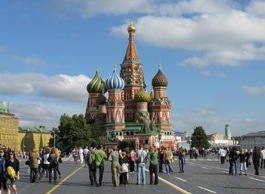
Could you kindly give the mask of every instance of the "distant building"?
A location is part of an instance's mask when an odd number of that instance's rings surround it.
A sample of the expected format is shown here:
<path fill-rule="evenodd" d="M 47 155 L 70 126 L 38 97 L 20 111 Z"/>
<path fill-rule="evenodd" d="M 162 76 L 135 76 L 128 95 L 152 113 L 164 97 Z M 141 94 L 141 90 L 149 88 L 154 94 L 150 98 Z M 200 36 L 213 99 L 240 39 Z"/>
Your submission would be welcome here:
<path fill-rule="evenodd" d="M 239 144 L 241 148 L 252 149 L 256 146 L 261 147 L 265 147 L 265 131 L 260 131 L 256 132 L 248 133 L 240 137 L 238 137 Z"/>
<path fill-rule="evenodd" d="M 228 124 L 226 124 L 225 127 L 225 138 L 229 140 L 231 140 L 231 132 L 230 128 Z"/>
<path fill-rule="evenodd" d="M 26 152 L 28 152 L 35 148 L 39 150 L 44 146 L 48 146 L 49 145 L 49 141 L 52 136 L 51 131 L 47 130 L 44 126 L 36 127 L 19 127 L 19 122 L 18 118 L 15 117 L 15 115 L 9 112 L 8 108 L 6 108 L 4 104 L 1 100 L 0 103 L 0 147 L 4 146 L 5 147 L 15 151 L 19 153 Z"/>
<path fill-rule="evenodd" d="M 0 101 L 0 144 L 10 148 L 13 149 L 17 149 L 18 146 L 19 148 L 19 144 L 17 140 L 18 134 L 19 121 L 18 120 L 15 116 L 14 114 L 10 113 L 8 109 L 7 109 L 2 101 Z"/>
<path fill-rule="evenodd" d="M 209 143 L 212 144 L 210 145 L 215 147 L 226 146 L 230 146 L 235 144 L 233 140 L 225 138 L 223 134 L 213 133 L 215 134 L 212 134 L 208 135 Z"/>

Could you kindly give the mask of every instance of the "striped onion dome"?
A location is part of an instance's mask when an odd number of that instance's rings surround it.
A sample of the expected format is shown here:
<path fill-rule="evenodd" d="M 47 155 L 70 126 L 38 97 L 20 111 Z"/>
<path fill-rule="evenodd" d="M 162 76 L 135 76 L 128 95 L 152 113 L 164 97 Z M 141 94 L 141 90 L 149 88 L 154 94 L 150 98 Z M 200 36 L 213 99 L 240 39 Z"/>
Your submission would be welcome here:
<path fill-rule="evenodd" d="M 107 89 L 123 89 L 125 85 L 125 83 L 123 79 L 117 74 L 116 69 L 115 67 L 113 73 L 105 82 Z"/>
<path fill-rule="evenodd" d="M 141 87 L 141 88 L 135 95 L 135 99 L 134 97 L 135 101 L 140 102 L 149 102 L 151 99 L 150 95 L 147 93 L 143 87 Z"/>
<path fill-rule="evenodd" d="M 88 93 L 100 93 L 105 90 L 104 82 L 99 75 L 98 70 L 96 70 L 96 73 L 93 79 L 88 83 L 87 88 Z"/>
<path fill-rule="evenodd" d="M 168 86 L 168 81 L 164 74 L 163 75 L 162 71 L 160 67 L 157 73 L 153 78 L 152 81 L 152 85 L 153 87 L 157 87 L 161 86 L 166 87 Z"/>

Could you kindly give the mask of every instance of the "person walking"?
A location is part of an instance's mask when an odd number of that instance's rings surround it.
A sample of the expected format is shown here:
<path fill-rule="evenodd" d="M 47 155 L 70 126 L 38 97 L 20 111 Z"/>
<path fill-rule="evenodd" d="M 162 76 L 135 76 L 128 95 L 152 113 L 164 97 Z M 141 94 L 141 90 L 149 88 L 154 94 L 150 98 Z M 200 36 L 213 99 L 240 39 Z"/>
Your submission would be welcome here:
<path fill-rule="evenodd" d="M 255 175 L 259 175 L 260 158 L 260 152 L 257 146 L 255 146 L 253 152 L 252 158 L 254 167 L 255 169 Z"/>
<path fill-rule="evenodd" d="M 40 180 L 42 179 L 45 173 L 46 173 L 46 178 L 50 177 L 49 176 L 49 168 L 50 162 L 48 161 L 49 155 L 51 151 L 49 147 L 46 147 L 44 150 L 44 152 L 42 156 L 42 169 L 40 175 Z"/>
<path fill-rule="evenodd" d="M 240 175 L 242 175 L 243 170 L 245 175 L 247 174 L 247 163 L 246 165 L 247 161 L 247 155 L 245 151 L 245 149 L 241 148 L 239 156 L 240 168 Z"/>
<path fill-rule="evenodd" d="M 226 157 L 227 153 L 225 149 L 224 148 L 220 148 L 219 152 L 218 153 L 220 156 L 221 164 L 224 164 L 225 162 Z"/>
<path fill-rule="evenodd" d="M 178 156 L 179 162 L 179 170 L 180 168 L 179 173 L 184 173 L 184 161 L 185 151 L 182 147 L 181 149 L 180 147 Z"/>
<path fill-rule="evenodd" d="M 48 170 L 49 168 L 49 183 L 51 182 L 52 178 L 52 171 L 53 173 L 54 184 L 55 183 L 57 182 L 57 169 L 59 164 L 58 159 L 58 157 L 56 153 L 56 148 L 52 148 L 51 150 L 51 154 L 50 152 L 48 160 L 50 163 Z"/>
<path fill-rule="evenodd" d="M 96 172 L 95 157 L 94 152 L 95 154 L 95 151 L 93 147 L 90 147 L 87 153 L 87 159 L 89 174 L 90 183 L 91 185 L 96 184 L 96 178 L 95 180 L 96 174 L 95 174 Z"/>
<path fill-rule="evenodd" d="M 129 166 L 129 160 L 128 156 L 126 152 L 122 152 L 122 155 L 119 160 L 120 162 L 121 167 L 120 168 L 120 184 L 124 184 L 126 186 L 128 182 L 128 178 L 127 174 L 128 176 Z"/>
<path fill-rule="evenodd" d="M 146 173 L 145 175 L 146 167 L 145 169 L 146 162 L 147 152 L 144 150 L 142 145 L 141 145 L 139 150 L 137 152 L 137 185 L 141 185 L 139 184 L 145 185 L 146 183 Z"/>
<path fill-rule="evenodd" d="M 110 152 L 109 157 L 109 161 L 111 161 L 111 166 L 112 178 L 112 182 L 115 187 L 119 186 L 120 182 L 120 171 L 121 167 L 119 162 L 120 154 L 119 154 L 117 146 L 114 146 L 113 150 Z"/>
<path fill-rule="evenodd" d="M 29 159 L 30 175 L 30 182 L 33 183 L 36 181 L 37 182 L 39 182 L 39 169 L 38 171 L 39 163 L 38 165 L 39 154 L 37 149 L 33 149 L 31 153 L 29 155 Z"/>
<path fill-rule="evenodd" d="M 158 180 L 158 152 L 155 147 L 151 147 L 148 153 L 147 157 L 150 163 L 149 165 L 150 181 L 151 186 L 154 182 L 155 185 L 157 185 L 159 181 Z M 153 180 L 153 174 L 155 178 L 153 183 Z"/>
<path fill-rule="evenodd" d="M 102 186 L 102 183 L 104 171 L 104 163 L 107 158 L 105 151 L 104 152 L 103 147 L 101 144 L 100 147 L 99 145 L 95 151 L 94 156 L 95 154 L 95 158 L 96 172 L 98 168 L 99 174 L 99 180 L 97 180 L 97 171 L 95 174 L 94 180 L 96 181 L 96 185 L 98 186 Z"/>
<path fill-rule="evenodd" d="M 18 159 L 16 158 L 14 150 L 9 152 L 9 157 L 5 164 L 5 168 L 7 172 L 6 171 L 6 179 L 7 193 L 10 194 L 11 192 L 11 191 L 15 194 L 17 194 L 17 190 L 16 183 L 17 180 L 20 180 L 20 163 Z M 8 168 L 10 168 L 14 170 L 16 172 L 13 174 L 9 174 L 8 171 L 9 172 Z"/>

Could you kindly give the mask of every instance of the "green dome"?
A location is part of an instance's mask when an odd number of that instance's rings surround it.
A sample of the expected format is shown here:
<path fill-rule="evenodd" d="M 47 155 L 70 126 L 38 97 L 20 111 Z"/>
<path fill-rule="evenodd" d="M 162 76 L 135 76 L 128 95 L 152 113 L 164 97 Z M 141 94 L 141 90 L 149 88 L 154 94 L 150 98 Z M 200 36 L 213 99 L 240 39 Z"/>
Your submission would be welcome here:
<path fill-rule="evenodd" d="M 138 102 L 149 102 L 151 99 L 150 95 L 147 93 L 143 87 L 141 87 L 141 89 L 137 92 L 135 96 L 135 100 Z"/>
<path fill-rule="evenodd" d="M 98 70 L 97 70 L 95 75 L 93 79 L 88 83 L 87 88 L 88 93 L 100 93 L 105 90 L 105 87 L 104 82 L 99 75 Z"/>

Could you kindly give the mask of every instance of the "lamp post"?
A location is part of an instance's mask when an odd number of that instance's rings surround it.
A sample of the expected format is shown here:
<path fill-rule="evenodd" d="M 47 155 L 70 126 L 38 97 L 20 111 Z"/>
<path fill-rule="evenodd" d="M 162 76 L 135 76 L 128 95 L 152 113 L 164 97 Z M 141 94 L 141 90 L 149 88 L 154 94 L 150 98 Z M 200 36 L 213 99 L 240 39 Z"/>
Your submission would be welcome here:
<path fill-rule="evenodd" d="M 53 141 L 54 139 L 53 145 L 54 149 L 56 144 L 56 138 L 55 140 L 56 136 L 56 133 L 55 135 L 56 131 L 56 128 L 53 128 Z"/>

